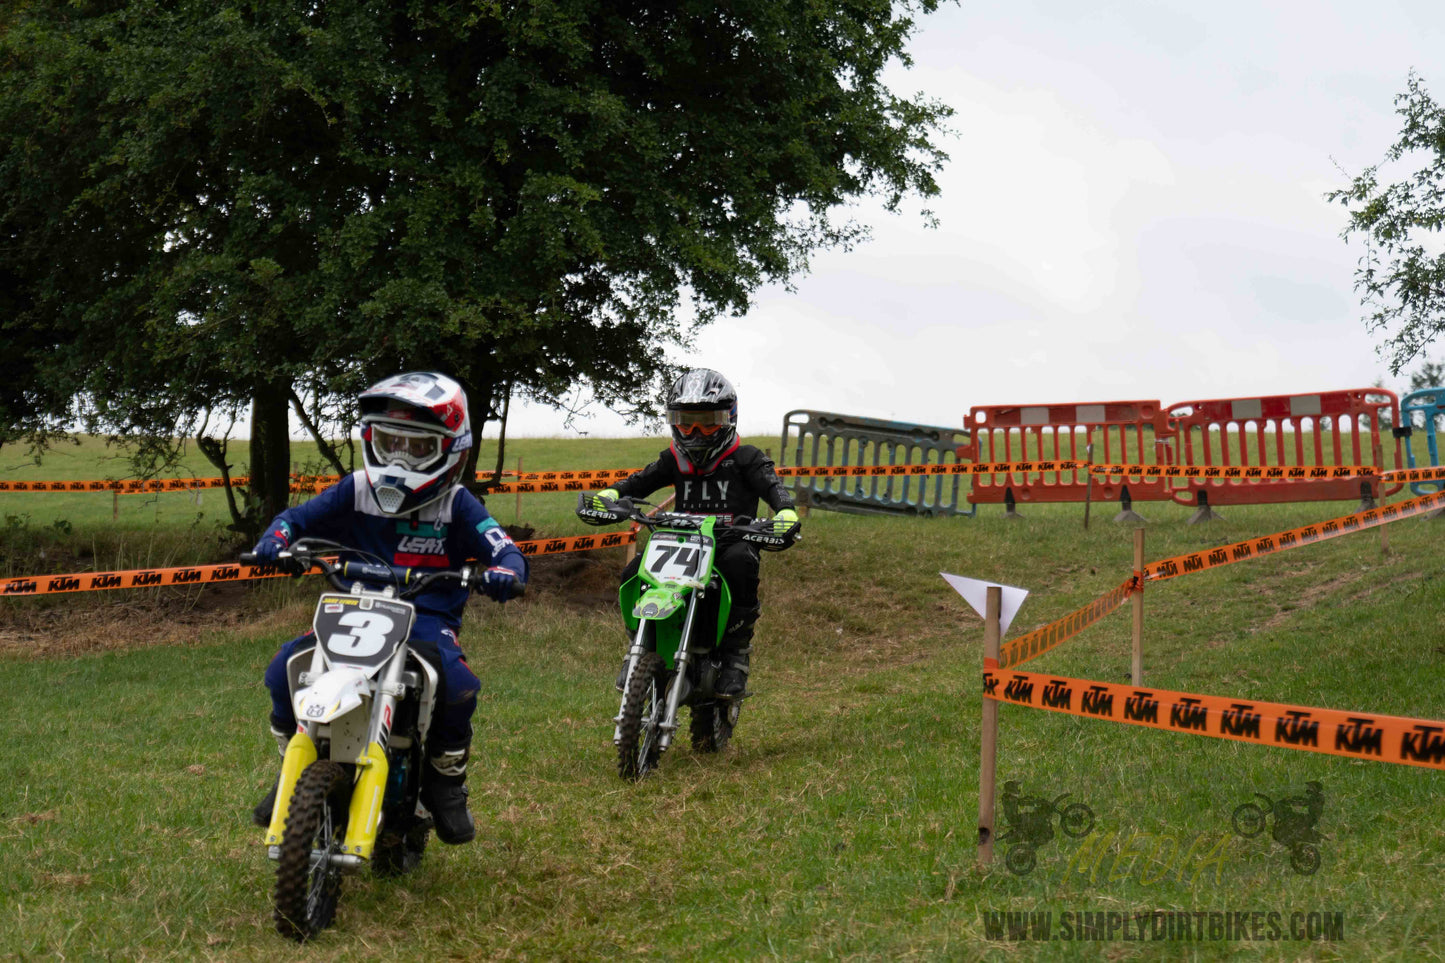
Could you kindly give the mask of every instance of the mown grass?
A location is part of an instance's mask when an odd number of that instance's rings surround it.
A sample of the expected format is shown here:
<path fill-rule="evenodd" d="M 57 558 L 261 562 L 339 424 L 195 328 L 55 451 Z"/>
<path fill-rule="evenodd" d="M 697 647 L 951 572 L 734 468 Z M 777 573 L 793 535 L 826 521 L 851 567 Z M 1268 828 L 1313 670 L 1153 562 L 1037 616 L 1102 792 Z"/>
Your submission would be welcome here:
<path fill-rule="evenodd" d="M 535 591 L 504 608 L 474 600 L 463 640 L 483 684 L 470 784 L 479 841 L 460 850 L 434 846 L 420 872 L 400 882 L 348 880 L 336 927 L 299 952 L 273 934 L 268 916 L 270 867 L 248 815 L 274 768 L 260 675 L 276 645 L 307 621 L 311 583 L 254 586 L 246 620 L 191 624 L 187 644 L 157 646 L 120 628 L 77 652 L 26 621 L 31 644 L 2 650 L 0 674 L 12 723 L 0 751 L 0 957 L 153 959 L 830 959 L 1130 958 L 1431 959 L 1442 941 L 1440 773 L 1158 732 L 1002 706 L 999 780 L 1089 804 L 1107 858 L 1079 869 L 1080 841 L 1059 837 L 1039 848 L 1037 869 L 1024 876 L 976 860 L 982 623 L 936 574 L 947 571 L 1030 588 L 1011 636 L 1059 616 L 1115 586 L 1132 568 L 1132 536 L 1097 507 L 1086 531 L 1080 506 L 1027 506 L 1017 522 L 988 505 L 976 517 L 928 521 L 812 513 L 799 547 L 764 559 L 765 610 L 755 658 L 754 690 L 732 747 L 717 757 L 674 748 L 657 777 L 635 786 L 617 781 L 610 742 L 614 675 L 624 641 L 603 596 L 622 554 L 536 560 Z M 1379 530 L 1162 583 L 1145 593 L 1146 682 L 1178 690 L 1443 718 L 1439 520 L 1413 519 Z M 1014 943 L 986 941 L 986 911 L 1101 911 L 1186 910 L 1338 911 L 1345 915 L 1343 942 Z M 1344 514 L 1352 503 L 1226 508 L 1224 521 L 1190 527 L 1184 506 L 1143 504 L 1150 560 Z M 1312 877 L 1292 873 L 1285 846 L 1231 835 L 1229 813 L 1256 793 L 1297 796 L 1311 779 L 1325 786 L 1323 865 Z M 1122 682 L 1130 665 L 1127 609 L 1028 666 L 1041 671 Z M 522 454 L 525 469 L 640 466 L 659 444 L 585 440 Z M 569 516 L 575 496 L 525 496 L 517 523 L 554 535 L 585 530 Z M 1179 856 L 1116 858 L 1138 833 L 1178 841 Z M 5 599 L 3 619 L 14 625 L 37 600 Z M 514 524 L 515 499 L 500 495 L 489 503 L 503 523 Z"/>

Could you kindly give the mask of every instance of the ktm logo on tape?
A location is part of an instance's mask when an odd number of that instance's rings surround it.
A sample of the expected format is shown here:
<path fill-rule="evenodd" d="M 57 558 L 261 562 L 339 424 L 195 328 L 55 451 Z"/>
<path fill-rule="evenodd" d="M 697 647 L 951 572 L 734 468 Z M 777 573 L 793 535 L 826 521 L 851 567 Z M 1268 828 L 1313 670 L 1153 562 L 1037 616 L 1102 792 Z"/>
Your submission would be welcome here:
<path fill-rule="evenodd" d="M 1084 471 L 1099 475 L 1165 479 L 1201 478 L 1208 480 L 1251 482 L 1335 480 L 1357 477 L 1377 477 L 1382 480 L 1412 482 L 1445 479 L 1445 467 L 1382 470 L 1369 465 L 1220 465 L 1098 464 L 1072 459 L 1043 459 L 1035 461 L 1003 462 L 960 462 L 882 465 L 782 466 L 775 469 L 780 477 L 813 478 L 929 476 L 942 475 L 1041 474 Z M 477 473 L 476 480 L 490 493 L 529 493 L 590 490 L 628 477 L 641 469 L 591 469 L 518 473 L 505 471 L 493 482 L 491 474 Z M 0 492 L 97 491 L 109 490 L 130 493 L 190 490 L 224 487 L 225 479 L 215 477 L 138 480 L 36 481 L 0 481 Z M 339 481 L 339 475 L 292 475 L 290 490 L 297 493 L 316 493 Z M 246 475 L 230 478 L 231 485 L 244 488 L 251 481 Z"/>
<path fill-rule="evenodd" d="M 1376 509 L 1370 509 L 1318 523 L 1210 549 L 1158 561 L 1146 566 L 1145 577 L 1150 580 L 1163 580 L 1300 547 L 1307 544 L 1373 528 L 1432 510 L 1445 502 L 1445 492 L 1437 492 Z"/>
<path fill-rule="evenodd" d="M 1065 678 L 1014 670 L 1005 672 L 986 666 L 983 675 L 983 697 L 1039 709 L 1177 732 L 1336 755 L 1445 770 L 1445 722 L 1262 702 L 1128 686 L 1092 680 Z"/>

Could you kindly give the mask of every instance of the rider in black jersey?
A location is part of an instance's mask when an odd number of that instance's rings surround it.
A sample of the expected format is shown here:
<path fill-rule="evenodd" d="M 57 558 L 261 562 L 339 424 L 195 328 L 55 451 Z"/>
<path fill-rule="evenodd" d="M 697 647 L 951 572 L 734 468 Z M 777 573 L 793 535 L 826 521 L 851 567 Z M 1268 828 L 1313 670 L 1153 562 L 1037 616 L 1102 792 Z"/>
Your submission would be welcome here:
<path fill-rule="evenodd" d="M 711 369 L 692 369 L 677 380 L 668 391 L 666 407 L 672 442 L 654 462 L 594 498 L 645 497 L 669 484 L 675 491 L 675 511 L 719 516 L 722 522 L 755 515 L 760 498 L 774 511 L 774 529 L 781 535 L 799 524 L 792 497 L 777 475 L 770 457 L 756 447 L 740 443 L 737 433 L 737 394 L 727 378 Z M 725 663 L 717 685 L 718 695 L 733 696 L 745 693 L 754 626 L 760 614 L 758 590 L 760 557 L 755 545 L 729 538 L 726 527 L 717 527 L 718 549 L 715 565 L 731 590 L 732 610 L 719 647 Z M 624 582 L 636 573 L 640 555 L 623 571 Z"/>

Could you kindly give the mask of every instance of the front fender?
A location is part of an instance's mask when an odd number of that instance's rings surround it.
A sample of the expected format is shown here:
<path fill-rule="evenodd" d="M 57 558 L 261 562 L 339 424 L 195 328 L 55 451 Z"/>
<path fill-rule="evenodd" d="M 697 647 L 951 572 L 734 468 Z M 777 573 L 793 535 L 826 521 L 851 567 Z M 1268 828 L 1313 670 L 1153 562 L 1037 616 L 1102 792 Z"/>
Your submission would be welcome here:
<path fill-rule="evenodd" d="M 661 621 L 670 617 L 685 605 L 690 588 L 676 589 L 665 586 L 654 586 L 641 593 L 633 606 L 632 614 L 635 619 L 644 620 Z"/>
<path fill-rule="evenodd" d="M 297 692 L 294 697 L 293 706 L 297 719 L 312 723 L 328 723 L 360 706 L 369 689 L 368 675 L 364 670 L 347 666 L 340 666 L 325 672 L 311 685 Z"/>

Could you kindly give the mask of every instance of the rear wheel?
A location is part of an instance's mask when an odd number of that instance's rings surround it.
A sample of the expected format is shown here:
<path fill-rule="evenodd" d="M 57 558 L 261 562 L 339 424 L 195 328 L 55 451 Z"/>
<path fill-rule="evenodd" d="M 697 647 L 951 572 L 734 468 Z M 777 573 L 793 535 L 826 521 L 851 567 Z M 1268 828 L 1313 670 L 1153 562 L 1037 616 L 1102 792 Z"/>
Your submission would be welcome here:
<path fill-rule="evenodd" d="M 372 858 L 373 875 L 383 877 L 396 877 L 411 872 L 421 863 L 428 843 L 431 826 L 431 820 L 417 820 L 415 824 L 403 832 L 384 831 L 378 839 Z"/>
<path fill-rule="evenodd" d="M 719 752 L 727 746 L 740 714 L 740 702 L 724 700 L 714 700 L 691 706 L 690 731 L 692 748 L 695 752 L 704 753 Z"/>
<path fill-rule="evenodd" d="M 618 761 L 619 774 L 623 779 L 639 780 L 658 766 L 662 716 L 665 710 L 662 659 L 655 653 L 642 653 L 626 687 L 619 724 Z"/>
<path fill-rule="evenodd" d="M 340 894 L 341 870 L 331 859 L 342 846 L 350 785 L 346 770 L 331 760 L 319 760 L 306 768 L 298 779 L 291 801 L 280 846 L 274 900 L 274 917 L 279 934 L 304 943 L 332 923 Z"/>

